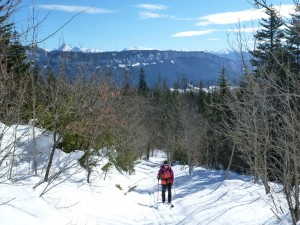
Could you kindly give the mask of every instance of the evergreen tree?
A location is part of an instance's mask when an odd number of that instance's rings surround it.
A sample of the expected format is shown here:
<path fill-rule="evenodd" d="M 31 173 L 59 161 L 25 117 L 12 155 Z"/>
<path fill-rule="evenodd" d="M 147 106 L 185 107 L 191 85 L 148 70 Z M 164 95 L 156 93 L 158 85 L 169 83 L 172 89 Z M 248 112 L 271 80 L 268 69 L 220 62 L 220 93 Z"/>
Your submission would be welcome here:
<path fill-rule="evenodd" d="M 267 180 L 274 181 L 272 180 L 281 181 L 284 179 L 282 163 L 285 157 L 278 150 L 278 141 L 282 136 L 279 131 L 285 130 L 284 122 L 282 122 L 282 118 L 287 118 L 286 114 L 287 112 L 284 102 L 282 98 L 286 93 L 290 94 L 293 89 L 293 86 L 289 70 L 290 58 L 288 50 L 283 43 L 283 38 L 285 37 L 283 27 L 283 21 L 273 7 L 265 7 L 268 18 L 259 24 L 264 28 L 254 36 L 258 42 L 257 49 L 251 52 L 253 59 L 251 62 L 254 67 L 256 77 L 251 84 L 249 97 L 252 98 L 256 94 L 258 98 L 256 104 L 249 109 L 255 110 L 255 119 L 259 121 L 258 125 L 264 125 L 264 127 L 258 130 L 265 130 L 264 134 L 259 134 L 260 139 L 257 142 L 263 147 L 259 147 L 263 150 L 263 158 L 265 165 L 261 171 L 267 193 L 271 192 Z M 288 102 L 289 108 L 294 108 Z"/>
<path fill-rule="evenodd" d="M 291 14 L 292 18 L 289 26 L 285 29 L 286 35 L 286 40 L 287 38 L 286 44 L 290 57 L 291 71 L 296 74 L 299 74 L 300 70 L 300 7 L 297 3 L 297 5 L 295 5 L 295 12 Z"/>
<path fill-rule="evenodd" d="M 219 81 L 220 94 L 221 98 L 222 96 L 225 97 L 228 93 L 228 81 L 226 75 L 226 68 L 223 66 L 221 70 Z"/>
<path fill-rule="evenodd" d="M 265 9 L 268 16 L 268 19 L 262 19 L 261 25 L 262 29 L 255 34 L 254 36 L 258 43 L 256 50 L 250 51 L 253 57 L 251 60 L 251 62 L 254 68 L 254 73 L 258 80 L 262 85 L 266 85 L 266 82 L 269 81 L 273 82 L 283 91 L 292 89 L 291 81 L 289 72 L 287 70 L 290 66 L 290 57 L 287 49 L 284 44 L 284 40 L 285 36 L 284 30 L 282 29 L 284 24 L 282 18 L 278 17 L 278 12 L 272 6 Z M 280 105 L 276 99 L 273 99 L 275 105 Z M 274 92 L 274 86 L 272 89 L 270 86 L 269 93 Z"/>
<path fill-rule="evenodd" d="M 139 78 L 138 89 L 139 94 L 146 97 L 148 93 L 149 89 L 148 89 L 146 81 L 145 74 L 143 67 L 140 70 Z"/>
<path fill-rule="evenodd" d="M 199 90 L 198 95 L 196 101 L 197 101 L 198 109 L 199 113 L 204 114 L 202 115 L 206 116 L 205 114 L 207 111 L 208 106 L 206 102 L 207 100 L 207 95 L 208 95 L 206 91 L 204 91 L 204 86 L 203 82 L 199 82 Z"/>
<path fill-rule="evenodd" d="M 271 72 L 276 71 L 280 68 L 278 61 L 281 58 L 282 44 L 281 42 L 284 36 L 284 33 L 282 29 L 283 23 L 277 12 L 273 7 L 269 7 L 271 8 L 266 9 L 266 13 L 268 16 L 268 18 L 263 18 L 261 23 L 262 29 L 257 32 L 254 37 L 257 42 L 257 46 L 255 50 L 251 51 L 250 52 L 252 56 L 251 62 L 254 68 L 256 76 L 266 78 Z"/>
<path fill-rule="evenodd" d="M 17 5 L 14 0 L 8 0 L 0 5 L 0 62 L 2 66 L 5 65 L 7 73 L 11 73 L 16 76 L 24 75 L 28 70 L 29 64 L 25 62 L 26 58 L 26 51 L 25 47 L 21 45 L 18 33 L 14 29 L 14 23 L 11 22 L 11 18 L 13 14 L 13 11 Z"/>
<path fill-rule="evenodd" d="M 22 115 L 17 116 L 16 112 L 17 110 L 19 114 L 26 104 L 28 100 L 28 85 L 30 80 L 29 71 L 29 63 L 26 62 L 26 48 L 20 44 L 19 35 L 14 29 L 14 23 L 11 21 L 16 8 L 21 1 L 8 0 L 6 1 L 0 1 L 0 85 L 2 88 L 0 109 L 0 118 L 2 122 L 10 123 L 11 122 L 16 123 L 21 119 Z"/>

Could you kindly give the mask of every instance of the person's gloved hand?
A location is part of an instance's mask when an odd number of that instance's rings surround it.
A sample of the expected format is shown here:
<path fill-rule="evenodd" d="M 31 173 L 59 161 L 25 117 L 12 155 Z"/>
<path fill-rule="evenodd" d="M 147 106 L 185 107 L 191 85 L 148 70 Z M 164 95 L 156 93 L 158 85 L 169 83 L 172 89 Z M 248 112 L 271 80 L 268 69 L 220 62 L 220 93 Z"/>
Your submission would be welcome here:
<path fill-rule="evenodd" d="M 158 174 L 157 177 L 158 181 L 160 178 Z"/>

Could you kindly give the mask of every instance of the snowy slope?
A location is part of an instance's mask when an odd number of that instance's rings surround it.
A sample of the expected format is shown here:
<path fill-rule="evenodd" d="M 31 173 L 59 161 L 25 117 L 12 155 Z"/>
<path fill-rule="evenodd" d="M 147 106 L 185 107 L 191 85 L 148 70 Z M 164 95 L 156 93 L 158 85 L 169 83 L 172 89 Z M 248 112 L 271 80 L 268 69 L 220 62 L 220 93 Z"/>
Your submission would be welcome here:
<path fill-rule="evenodd" d="M 100 164 L 92 176 L 90 185 L 85 182 L 86 172 L 77 164 L 57 181 L 62 181 L 72 173 L 76 173 L 67 180 L 48 190 L 49 186 L 43 184 L 34 189 L 32 187 L 42 179 L 42 175 L 36 176 L 23 174 L 14 177 L 14 182 L 6 181 L 0 184 L 0 220 L 3 225 L 94 225 L 102 224 L 107 225 L 146 225 L 179 224 L 196 225 L 200 224 L 221 225 L 250 225 L 265 224 L 269 225 L 280 224 L 292 224 L 288 214 L 282 216 L 282 221 L 277 220 L 271 210 L 272 206 L 271 196 L 266 196 L 262 185 L 254 185 L 251 181 L 251 177 L 231 174 L 229 180 L 223 181 L 224 171 L 209 171 L 200 167 L 196 168 L 192 176 L 188 176 L 188 169 L 179 165 L 172 167 L 175 174 L 175 183 L 172 191 L 174 208 L 161 204 L 160 189 L 156 176 L 161 162 L 167 158 L 161 151 L 156 151 L 149 161 L 143 160 L 137 161 L 134 175 L 121 174 L 114 169 L 110 171 L 105 180 Z M 54 164 L 57 168 L 62 165 L 75 163 L 82 153 L 78 151 L 68 155 L 57 150 Z M 44 148 L 51 147 L 49 136 L 45 137 L 40 133 L 39 142 Z M 29 167 L 29 163 L 25 160 L 20 160 L 17 168 L 22 171 Z M 27 136 L 27 144 L 20 145 L 18 151 L 22 151 L 31 141 Z M 5 170 L 2 166 L 0 170 L 0 176 L 3 182 L 3 174 Z M 48 191 L 43 196 L 39 197 L 46 187 Z M 40 168 L 39 173 L 45 173 L 41 166 Z M 128 192 L 133 186 L 137 187 L 132 191 Z M 284 207 L 283 200 L 280 205 Z M 44 161 L 47 157 L 41 157 Z M 117 184 L 122 190 L 116 187 Z"/>

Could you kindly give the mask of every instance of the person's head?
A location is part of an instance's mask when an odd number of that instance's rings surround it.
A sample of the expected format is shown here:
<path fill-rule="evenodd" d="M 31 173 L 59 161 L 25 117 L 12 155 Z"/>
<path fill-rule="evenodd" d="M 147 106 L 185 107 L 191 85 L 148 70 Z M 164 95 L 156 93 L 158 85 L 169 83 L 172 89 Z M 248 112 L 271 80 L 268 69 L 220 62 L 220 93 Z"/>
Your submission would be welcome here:
<path fill-rule="evenodd" d="M 164 167 L 167 168 L 169 167 L 168 161 L 166 159 L 163 163 Z"/>

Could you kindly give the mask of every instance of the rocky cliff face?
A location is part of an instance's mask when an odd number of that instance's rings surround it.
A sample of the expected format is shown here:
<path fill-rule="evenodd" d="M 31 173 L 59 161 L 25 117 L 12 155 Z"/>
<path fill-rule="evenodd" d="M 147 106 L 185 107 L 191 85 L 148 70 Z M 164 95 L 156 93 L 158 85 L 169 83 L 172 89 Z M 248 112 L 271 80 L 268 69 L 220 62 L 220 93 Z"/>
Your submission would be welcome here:
<path fill-rule="evenodd" d="M 125 72 L 131 74 L 133 81 L 136 81 L 142 66 L 144 70 L 149 85 L 154 85 L 158 78 L 166 80 L 168 84 L 172 86 L 175 80 L 183 76 L 190 82 L 197 82 L 201 81 L 212 84 L 216 83 L 219 77 L 221 69 L 224 65 L 226 69 L 228 77 L 231 81 L 237 80 L 241 74 L 241 66 L 237 60 L 206 52 L 196 51 L 175 51 L 169 50 L 165 51 L 153 50 L 131 50 L 116 52 L 97 52 L 61 51 L 57 50 L 48 52 L 42 49 L 37 49 L 35 55 L 29 55 L 30 59 L 36 61 L 40 68 L 44 69 L 50 67 L 56 74 L 63 70 L 67 76 L 73 77 L 83 72 L 86 76 L 92 73 L 99 73 L 99 71 L 105 71 L 117 79 L 121 79 Z"/>

